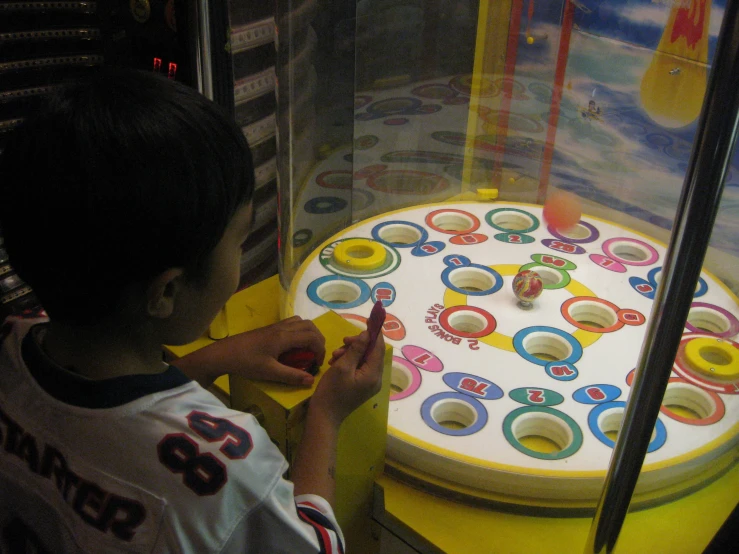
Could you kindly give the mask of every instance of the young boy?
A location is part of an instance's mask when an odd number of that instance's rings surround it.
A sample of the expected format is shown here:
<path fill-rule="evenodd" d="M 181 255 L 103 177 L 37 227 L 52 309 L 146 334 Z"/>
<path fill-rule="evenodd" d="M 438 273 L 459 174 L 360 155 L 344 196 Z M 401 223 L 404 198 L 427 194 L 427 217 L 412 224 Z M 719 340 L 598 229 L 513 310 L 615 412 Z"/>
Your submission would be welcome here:
<path fill-rule="evenodd" d="M 240 248 L 249 231 L 252 215 L 253 169 L 249 149 L 239 129 L 213 104 L 189 88 L 146 73 L 106 69 L 55 94 L 47 106 L 18 131 L 0 158 L 0 219 L 9 256 L 18 274 L 33 287 L 51 319 L 6 321 L 0 345 L 0 552 L 147 552 L 210 553 L 343 552 L 343 539 L 332 510 L 337 433 L 343 419 L 380 389 L 384 345 L 381 336 L 365 364 L 356 367 L 369 341 L 367 333 L 345 339 L 345 346 L 336 351 L 310 402 L 303 440 L 292 469 L 292 483 L 282 478 L 288 464 L 252 416 L 228 409 L 203 388 L 224 372 L 309 386 L 314 378 L 277 362 L 279 354 L 293 347 L 309 347 L 324 360 L 324 339 L 313 324 L 295 317 L 267 328 L 231 337 L 177 360 L 177 368 L 163 363 L 161 344 L 184 344 L 200 336 L 238 285 Z"/>

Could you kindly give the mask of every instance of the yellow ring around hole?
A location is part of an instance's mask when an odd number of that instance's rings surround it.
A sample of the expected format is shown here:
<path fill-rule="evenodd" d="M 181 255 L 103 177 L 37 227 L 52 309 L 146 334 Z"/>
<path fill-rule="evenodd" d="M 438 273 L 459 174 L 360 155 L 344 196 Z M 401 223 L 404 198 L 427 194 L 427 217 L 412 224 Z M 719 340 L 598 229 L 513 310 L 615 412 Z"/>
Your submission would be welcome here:
<path fill-rule="evenodd" d="M 338 244 L 335 248 L 332 255 L 333 261 L 338 265 L 346 269 L 353 271 L 371 271 L 382 267 L 386 261 L 387 255 L 386 249 L 380 243 L 366 239 L 348 239 Z M 368 256 L 355 256 L 358 251 L 368 252 Z"/>
<path fill-rule="evenodd" d="M 739 379 L 739 350 L 730 344 L 719 339 L 704 337 L 689 340 L 685 346 L 684 353 L 685 358 L 693 370 L 705 376 L 722 381 L 733 381 Z M 729 363 L 718 363 L 707 360 L 702 353 L 706 349 L 716 351 L 727 359 Z"/>

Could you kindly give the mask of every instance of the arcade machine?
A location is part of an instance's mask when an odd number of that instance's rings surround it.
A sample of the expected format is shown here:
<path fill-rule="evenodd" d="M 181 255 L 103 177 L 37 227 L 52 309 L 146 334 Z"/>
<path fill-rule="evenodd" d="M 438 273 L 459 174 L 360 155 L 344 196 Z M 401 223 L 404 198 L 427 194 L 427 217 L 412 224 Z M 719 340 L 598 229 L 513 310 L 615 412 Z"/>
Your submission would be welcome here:
<path fill-rule="evenodd" d="M 374 513 L 385 551 L 532 552 L 612 551 L 620 533 L 619 552 L 701 552 L 739 501 L 739 226 L 739 166 L 736 155 L 738 7 L 733 0 L 687 0 L 683 2 L 561 0 L 547 3 L 524 0 L 435 2 L 368 0 L 355 3 L 281 0 L 277 5 L 278 147 L 281 315 L 320 319 L 331 313 L 362 329 L 373 303 L 380 299 L 389 314 L 382 331 L 392 352 L 385 463 Z"/>

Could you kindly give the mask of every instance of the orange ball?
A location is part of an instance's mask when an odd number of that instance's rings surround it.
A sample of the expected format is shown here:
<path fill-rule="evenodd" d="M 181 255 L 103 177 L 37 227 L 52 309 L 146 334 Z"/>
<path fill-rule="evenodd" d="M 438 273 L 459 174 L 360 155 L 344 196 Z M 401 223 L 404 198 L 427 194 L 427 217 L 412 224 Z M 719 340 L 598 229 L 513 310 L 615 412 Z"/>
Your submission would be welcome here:
<path fill-rule="evenodd" d="M 548 224 L 555 229 L 568 229 L 573 227 L 580 221 L 582 213 L 581 204 L 579 199 L 576 195 L 562 191 L 556 191 L 549 195 L 544 205 L 543 212 L 543 217 Z"/>

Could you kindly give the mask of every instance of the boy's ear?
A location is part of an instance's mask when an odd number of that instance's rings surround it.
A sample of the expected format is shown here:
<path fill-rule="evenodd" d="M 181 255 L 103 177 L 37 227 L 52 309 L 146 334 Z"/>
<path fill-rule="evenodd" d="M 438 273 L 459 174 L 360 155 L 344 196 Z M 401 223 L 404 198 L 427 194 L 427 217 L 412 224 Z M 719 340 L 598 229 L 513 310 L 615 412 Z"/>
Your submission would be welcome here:
<path fill-rule="evenodd" d="M 182 285 L 182 280 L 184 272 L 183 268 L 169 268 L 158 275 L 150 281 L 146 291 L 146 307 L 148 315 L 156 318 L 165 319 L 171 316 L 175 308 L 175 303 L 176 297 Z"/>

